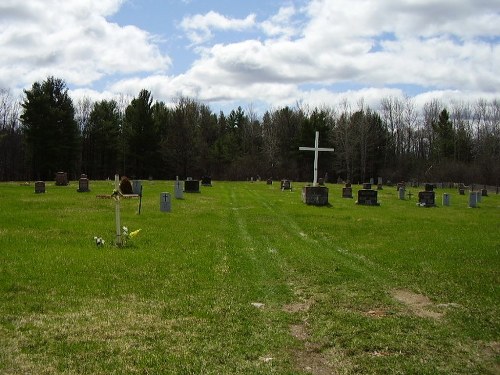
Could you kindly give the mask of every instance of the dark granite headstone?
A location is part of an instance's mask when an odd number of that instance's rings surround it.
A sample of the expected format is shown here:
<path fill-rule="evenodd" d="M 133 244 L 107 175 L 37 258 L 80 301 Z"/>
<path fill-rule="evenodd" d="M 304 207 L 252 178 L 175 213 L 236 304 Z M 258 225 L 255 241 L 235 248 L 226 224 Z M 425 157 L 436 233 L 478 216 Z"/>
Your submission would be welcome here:
<path fill-rule="evenodd" d="M 45 182 L 43 181 L 36 181 L 35 184 L 35 193 L 39 194 L 40 193 L 44 193 L 46 192 L 45 187 Z"/>
<path fill-rule="evenodd" d="M 283 179 L 285 180 L 281 180 L 281 189 L 282 191 L 287 190 L 292 190 L 292 184 L 290 180 Z"/>
<path fill-rule="evenodd" d="M 202 186 L 211 187 L 212 185 L 212 178 L 209 176 L 203 176 L 201 180 L 201 184 Z"/>
<path fill-rule="evenodd" d="M 79 188 L 76 190 L 79 192 L 90 192 L 89 185 L 89 181 L 86 175 L 84 174 L 82 174 L 79 180 Z"/>
<path fill-rule="evenodd" d="M 434 207 L 435 205 L 435 192 L 433 191 L 420 191 L 418 195 L 419 203 L 417 203 L 421 206 L 430 207 Z"/>
<path fill-rule="evenodd" d="M 273 183 L 273 181 L 270 177 L 267 181 L 267 185 L 272 185 Z"/>
<path fill-rule="evenodd" d="M 432 192 L 434 189 L 434 185 L 432 184 L 425 184 L 425 191 L 428 192 Z"/>
<path fill-rule="evenodd" d="M 302 188 L 302 201 L 308 205 L 323 206 L 328 204 L 328 188 L 323 186 L 306 186 Z"/>
<path fill-rule="evenodd" d="M 56 186 L 67 186 L 68 184 L 68 180 L 67 173 L 65 172 L 57 172 L 56 175 L 56 183 L 55 181 Z"/>
<path fill-rule="evenodd" d="M 318 181 L 318 183 L 320 186 L 324 186 L 324 179 L 323 178 L 319 178 Z"/>
<path fill-rule="evenodd" d="M 342 189 L 342 198 L 353 198 L 352 191 L 352 187 L 348 186 L 347 186 L 349 184 L 346 184 L 346 186 Z"/>
<path fill-rule="evenodd" d="M 358 199 L 356 203 L 356 204 L 361 205 L 378 206 L 379 204 L 377 198 L 378 200 L 378 191 L 369 189 L 362 189 L 358 191 Z"/>
<path fill-rule="evenodd" d="M 194 180 L 190 179 L 192 180 L 186 180 L 184 183 L 184 192 L 189 193 L 200 193 L 200 183 L 198 180 Z"/>
<path fill-rule="evenodd" d="M 481 194 L 483 197 L 487 197 L 488 195 L 487 189 L 482 189 L 481 192 Z"/>

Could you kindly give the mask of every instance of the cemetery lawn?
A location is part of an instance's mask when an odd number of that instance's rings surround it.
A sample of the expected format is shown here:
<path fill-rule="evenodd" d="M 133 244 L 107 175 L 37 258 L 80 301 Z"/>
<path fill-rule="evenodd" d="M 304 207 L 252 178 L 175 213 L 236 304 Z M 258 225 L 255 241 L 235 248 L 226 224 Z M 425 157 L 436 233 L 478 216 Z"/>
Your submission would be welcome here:
<path fill-rule="evenodd" d="M 355 206 L 354 199 L 341 199 L 341 185 L 329 185 L 331 207 L 309 207 L 301 202 L 300 183 L 294 183 L 294 192 L 281 192 L 277 183 L 268 187 L 264 182 L 214 182 L 212 187 L 201 187 L 201 194 L 184 194 L 184 200 L 173 200 L 171 213 L 159 212 L 159 193 L 167 191 L 173 194 L 173 181 L 145 181 L 141 215 L 137 214 L 138 200 L 132 199 L 121 202 L 122 223 L 131 231 L 142 229 L 124 248 L 114 247 L 114 200 L 96 198 L 96 194 L 111 194 L 114 183 L 90 181 L 91 193 L 78 193 L 75 181 L 61 188 L 48 181 L 46 194 L 34 194 L 34 185 L 0 183 L 0 374 L 442 374 L 500 374 L 500 194 L 483 197 L 478 209 L 467 208 L 467 196 L 459 196 L 455 190 L 436 190 L 437 209 L 416 207 L 417 188 L 411 201 L 400 201 L 393 186 L 379 192 L 380 207 Z M 450 208 L 440 204 L 443 191 L 452 194 Z M 95 245 L 94 235 L 107 241 L 101 249 Z M 355 197 L 360 186 L 352 186 Z"/>

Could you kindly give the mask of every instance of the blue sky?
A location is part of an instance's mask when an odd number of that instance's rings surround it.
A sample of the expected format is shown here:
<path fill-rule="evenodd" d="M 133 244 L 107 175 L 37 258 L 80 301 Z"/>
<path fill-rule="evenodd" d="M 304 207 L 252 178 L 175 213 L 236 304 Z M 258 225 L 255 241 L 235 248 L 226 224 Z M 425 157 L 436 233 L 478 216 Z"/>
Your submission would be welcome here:
<path fill-rule="evenodd" d="M 346 100 L 355 105 L 361 101 L 376 108 L 383 97 L 412 97 L 417 106 L 435 98 L 449 102 L 497 98 L 500 85 L 500 13 L 497 0 L 376 0 L 254 0 L 250 1 L 220 0 L 1 0 L 0 5 L 0 87 L 19 92 L 50 75 L 66 80 L 73 98 L 89 97 L 94 100 L 136 96 L 142 88 L 150 90 L 154 98 L 170 103 L 180 96 L 188 96 L 207 104 L 215 111 L 250 106 L 259 111 L 299 103 L 310 106 L 335 106 Z"/>

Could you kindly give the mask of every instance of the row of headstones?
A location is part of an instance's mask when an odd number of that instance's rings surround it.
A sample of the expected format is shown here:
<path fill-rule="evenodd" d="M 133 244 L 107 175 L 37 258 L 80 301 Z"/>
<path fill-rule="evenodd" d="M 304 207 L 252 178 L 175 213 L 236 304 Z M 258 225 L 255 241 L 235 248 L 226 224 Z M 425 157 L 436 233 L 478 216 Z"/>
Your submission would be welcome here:
<path fill-rule="evenodd" d="M 186 178 L 184 182 L 180 180 L 177 175 L 174 185 L 174 195 L 176 199 L 183 199 L 183 193 L 200 193 L 200 180 L 195 180 L 190 177 Z M 171 204 L 170 193 L 166 192 L 162 192 L 160 195 L 160 211 L 165 212 L 171 212 Z M 212 187 L 212 180 L 210 176 L 204 176 L 201 180 L 201 186 Z"/>
<path fill-rule="evenodd" d="M 69 185 L 67 174 L 66 172 L 58 172 L 56 175 L 55 186 L 65 186 Z M 86 175 L 82 174 L 79 180 L 79 186 L 77 190 L 79 192 L 90 192 L 89 185 L 89 181 Z M 40 193 L 46 193 L 46 185 L 44 181 L 35 181 L 35 193 L 39 194 Z"/>
<path fill-rule="evenodd" d="M 432 207 L 436 206 L 435 198 L 434 185 L 430 184 L 425 184 L 425 191 L 419 192 L 418 196 L 419 200 L 418 205 L 428 207 Z M 477 203 L 481 203 L 481 197 L 488 196 L 487 188 L 480 191 L 471 191 L 469 195 L 469 207 L 477 208 Z M 398 183 L 399 200 L 405 200 L 405 185 L 402 183 Z M 449 193 L 444 193 L 443 195 L 442 202 L 443 206 L 449 206 L 451 203 L 451 197 Z M 463 185 L 460 185 L 458 191 L 460 195 L 465 195 L 465 189 Z"/>
<path fill-rule="evenodd" d="M 190 193 L 200 193 L 200 181 L 188 177 L 184 183 L 184 188 L 181 190 L 177 189 L 176 197 L 184 191 Z M 79 180 L 79 186 L 77 190 L 79 192 L 90 192 L 89 181 L 86 175 L 82 174 Z M 56 175 L 56 179 L 55 186 L 66 186 L 69 184 L 67 174 L 66 172 L 58 172 Z M 126 191 L 125 194 L 140 194 L 141 190 L 141 180 L 132 180 L 131 189 L 133 191 Z M 43 181 L 35 181 L 35 193 L 46 193 L 46 183 Z M 201 186 L 212 186 L 212 181 L 210 176 L 204 176 L 201 180 Z M 176 185 L 180 186 L 180 182 L 177 177 Z"/>

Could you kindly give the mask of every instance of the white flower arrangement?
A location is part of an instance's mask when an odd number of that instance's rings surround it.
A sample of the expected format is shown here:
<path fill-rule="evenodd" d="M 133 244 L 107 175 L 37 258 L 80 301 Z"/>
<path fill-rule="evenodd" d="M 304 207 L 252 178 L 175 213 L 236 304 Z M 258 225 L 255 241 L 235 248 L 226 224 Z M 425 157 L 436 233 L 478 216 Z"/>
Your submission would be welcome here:
<path fill-rule="evenodd" d="M 96 244 L 97 247 L 101 247 L 104 246 L 105 242 L 105 240 L 104 239 L 100 237 L 94 236 L 94 240 Z"/>

